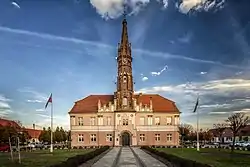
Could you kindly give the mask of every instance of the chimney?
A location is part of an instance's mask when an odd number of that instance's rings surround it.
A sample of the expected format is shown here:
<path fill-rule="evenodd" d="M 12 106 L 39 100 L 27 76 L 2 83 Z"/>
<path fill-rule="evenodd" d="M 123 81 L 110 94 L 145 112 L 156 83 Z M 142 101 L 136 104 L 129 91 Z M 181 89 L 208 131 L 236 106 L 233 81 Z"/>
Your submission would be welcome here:
<path fill-rule="evenodd" d="M 33 129 L 35 129 L 35 124 L 33 124 Z"/>
<path fill-rule="evenodd" d="M 99 98 L 98 103 L 98 110 L 102 109 L 101 108 L 101 103 Z"/>
<path fill-rule="evenodd" d="M 152 97 L 150 97 L 150 110 L 154 109 L 153 108 Z"/>

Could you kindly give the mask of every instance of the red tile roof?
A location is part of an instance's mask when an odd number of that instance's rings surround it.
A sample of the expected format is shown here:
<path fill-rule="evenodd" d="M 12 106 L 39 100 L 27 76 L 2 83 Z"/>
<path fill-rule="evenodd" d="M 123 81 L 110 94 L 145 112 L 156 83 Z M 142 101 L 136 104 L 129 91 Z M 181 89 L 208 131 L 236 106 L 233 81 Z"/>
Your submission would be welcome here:
<path fill-rule="evenodd" d="M 20 125 L 18 125 L 18 123 L 14 121 L 0 118 L 0 126 L 9 126 L 19 129 L 21 129 Z"/>
<path fill-rule="evenodd" d="M 26 128 L 25 131 L 27 131 L 31 138 L 37 138 L 38 139 L 42 131 L 43 130 L 29 129 Z"/>
<path fill-rule="evenodd" d="M 102 105 L 111 102 L 113 103 L 114 97 L 114 95 L 90 95 L 83 99 L 76 102 L 75 103 L 73 107 L 70 111 L 69 113 L 90 113 L 97 112 L 98 108 L 98 100 L 100 100 Z M 138 94 L 133 96 L 137 99 L 137 103 L 138 105 L 141 101 L 143 106 L 144 105 L 147 104 L 149 107 L 150 103 L 150 98 L 152 99 L 153 107 L 153 111 L 156 112 L 175 112 L 179 113 L 179 111 L 174 102 L 161 96 L 157 94 Z"/>

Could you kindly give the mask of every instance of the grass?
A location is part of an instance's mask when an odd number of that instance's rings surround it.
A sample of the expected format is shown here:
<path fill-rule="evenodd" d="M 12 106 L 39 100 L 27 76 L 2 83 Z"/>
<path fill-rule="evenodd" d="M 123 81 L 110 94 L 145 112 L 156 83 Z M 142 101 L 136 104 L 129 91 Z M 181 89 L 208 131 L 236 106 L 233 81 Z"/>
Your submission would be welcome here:
<path fill-rule="evenodd" d="M 80 150 L 54 150 L 53 154 L 48 151 L 50 150 L 40 150 L 29 152 L 21 152 L 21 164 L 18 164 L 18 153 L 13 153 L 14 159 L 15 162 L 13 163 L 10 158 L 10 153 L 0 153 L 0 167 L 43 167 L 48 166 L 59 163 L 63 161 L 67 160 L 67 158 L 75 156 L 75 155 L 84 154 L 90 151 L 93 151 L 90 149 L 84 149 Z"/>
<path fill-rule="evenodd" d="M 248 151 L 244 151 L 236 150 L 232 155 L 230 151 L 231 150 L 222 149 L 220 152 L 218 149 L 210 148 L 201 148 L 199 153 L 195 150 L 197 149 L 183 148 L 183 150 L 180 148 L 173 149 L 169 148 L 157 148 L 157 150 L 165 152 L 169 154 L 173 154 L 173 155 L 187 159 L 188 159 L 203 163 L 208 164 L 214 167 L 249 167 L 250 165 L 250 152 Z"/>

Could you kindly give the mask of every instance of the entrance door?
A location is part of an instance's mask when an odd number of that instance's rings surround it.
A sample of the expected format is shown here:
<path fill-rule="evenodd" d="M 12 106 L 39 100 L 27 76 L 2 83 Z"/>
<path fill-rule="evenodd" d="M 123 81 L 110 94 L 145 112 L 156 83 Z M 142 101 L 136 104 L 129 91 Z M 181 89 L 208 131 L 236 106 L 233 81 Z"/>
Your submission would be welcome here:
<path fill-rule="evenodd" d="M 122 133 L 122 137 L 121 135 L 122 139 L 122 146 L 130 146 L 130 134 L 127 132 Z"/>

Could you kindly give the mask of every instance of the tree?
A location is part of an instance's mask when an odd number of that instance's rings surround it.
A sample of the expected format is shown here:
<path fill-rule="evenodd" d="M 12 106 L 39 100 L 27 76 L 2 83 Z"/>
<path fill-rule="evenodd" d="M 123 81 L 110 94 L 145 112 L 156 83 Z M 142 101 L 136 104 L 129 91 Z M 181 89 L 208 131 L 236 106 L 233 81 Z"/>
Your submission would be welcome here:
<path fill-rule="evenodd" d="M 191 125 L 187 124 L 180 124 L 178 128 L 179 130 L 179 134 L 181 135 L 182 141 L 182 142 L 188 140 L 188 135 L 189 137 L 191 130 L 192 132 L 193 127 Z"/>
<path fill-rule="evenodd" d="M 47 131 L 44 127 L 43 130 L 40 135 L 39 138 L 40 141 L 46 142 L 50 142 L 50 129 L 49 127 Z"/>
<path fill-rule="evenodd" d="M 209 130 L 205 132 L 204 133 L 204 137 L 205 141 L 209 141 L 210 143 L 211 139 L 212 141 L 213 135 Z"/>
<path fill-rule="evenodd" d="M 218 123 L 213 125 L 215 129 L 215 134 L 216 132 L 215 136 L 216 134 L 219 138 L 219 151 L 220 149 L 221 144 L 222 140 L 222 137 L 223 133 L 227 126 L 226 124 L 222 123 Z"/>
<path fill-rule="evenodd" d="M 65 130 L 61 127 L 60 126 L 60 130 L 62 141 L 64 141 L 64 143 L 67 139 L 67 135 Z"/>
<path fill-rule="evenodd" d="M 57 127 L 55 132 L 54 133 L 54 141 L 59 142 L 63 141 L 62 140 L 62 135 L 60 131 L 59 127 Z"/>
<path fill-rule="evenodd" d="M 249 117 L 244 115 L 246 114 L 244 113 L 237 113 L 232 115 L 227 118 L 226 122 L 229 123 L 230 129 L 232 130 L 233 134 L 233 145 L 231 149 L 231 153 L 232 152 L 234 151 L 235 139 L 236 136 L 240 129 L 244 128 L 250 121 Z"/>

